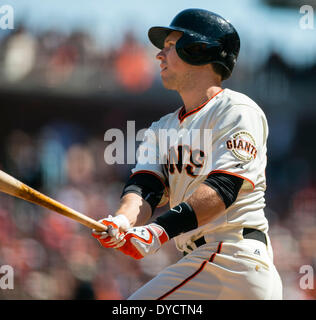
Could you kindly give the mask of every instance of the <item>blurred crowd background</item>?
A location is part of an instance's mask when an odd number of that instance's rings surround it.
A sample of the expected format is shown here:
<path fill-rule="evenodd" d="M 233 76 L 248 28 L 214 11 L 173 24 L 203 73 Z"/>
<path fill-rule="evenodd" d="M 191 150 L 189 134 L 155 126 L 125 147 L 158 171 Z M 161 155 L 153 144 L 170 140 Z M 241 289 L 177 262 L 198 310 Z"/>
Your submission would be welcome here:
<path fill-rule="evenodd" d="M 136 130 L 148 127 L 151 122 L 180 107 L 181 102 L 175 93 L 164 90 L 160 81 L 159 66 L 154 57 L 157 52 L 149 43 L 140 39 L 139 35 L 130 30 L 126 30 L 120 42 L 102 45 L 86 30 L 61 31 L 57 28 L 35 32 L 19 21 L 15 27 L 0 37 L 0 169 L 57 200 L 97 220 L 111 213 L 116 209 L 124 183 L 130 174 L 131 165 L 108 165 L 104 160 L 104 151 L 107 145 L 103 134 L 110 128 L 126 129 L 126 121 L 136 120 Z M 242 53 L 232 78 L 224 82 L 224 86 L 247 94 L 261 106 L 267 115 L 269 126 L 266 208 L 266 214 L 270 222 L 270 235 L 274 249 L 275 262 L 284 283 L 284 299 L 316 299 L 316 289 L 300 289 L 300 266 L 309 265 L 316 269 L 316 185 L 315 150 L 316 110 L 315 106 L 316 66 L 316 51 L 313 61 L 290 63 L 272 47 L 264 60 L 257 62 L 255 44 L 245 43 L 247 50 Z M 155 255 L 139 261 L 134 261 L 113 250 L 105 250 L 90 236 L 90 230 L 62 216 L 21 200 L 0 193 L 0 265 L 11 265 L 14 269 L 14 290 L 0 290 L 0 299 L 124 299 L 168 265 L 177 261 L 181 256 L 171 241 Z M 156 209 L 157 216 L 167 208 Z"/>

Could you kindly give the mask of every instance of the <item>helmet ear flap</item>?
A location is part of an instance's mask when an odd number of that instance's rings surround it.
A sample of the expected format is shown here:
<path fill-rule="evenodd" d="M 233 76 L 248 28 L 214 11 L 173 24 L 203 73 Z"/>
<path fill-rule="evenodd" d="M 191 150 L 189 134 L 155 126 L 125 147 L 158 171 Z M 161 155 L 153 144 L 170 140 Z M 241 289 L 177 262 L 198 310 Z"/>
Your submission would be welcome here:
<path fill-rule="evenodd" d="M 210 62 L 216 58 L 221 50 L 218 43 L 214 43 L 206 42 L 199 40 L 194 41 L 191 37 L 184 34 L 177 42 L 176 47 L 177 52 L 180 58 L 184 61 L 190 64 L 195 65 L 201 65 L 206 64 Z"/>

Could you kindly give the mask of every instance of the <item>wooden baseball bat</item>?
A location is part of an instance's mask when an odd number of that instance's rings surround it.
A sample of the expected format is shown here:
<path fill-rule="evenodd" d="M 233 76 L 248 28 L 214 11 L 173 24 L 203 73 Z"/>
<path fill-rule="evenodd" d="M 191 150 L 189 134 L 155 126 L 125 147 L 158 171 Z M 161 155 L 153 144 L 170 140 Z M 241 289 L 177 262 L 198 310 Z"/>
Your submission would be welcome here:
<path fill-rule="evenodd" d="M 98 231 L 106 231 L 107 227 L 91 218 L 70 208 L 51 198 L 35 190 L 18 180 L 4 172 L 0 170 L 0 191 L 8 194 L 22 199 L 39 205 L 63 215 L 68 217 L 92 229 L 96 229 Z"/>

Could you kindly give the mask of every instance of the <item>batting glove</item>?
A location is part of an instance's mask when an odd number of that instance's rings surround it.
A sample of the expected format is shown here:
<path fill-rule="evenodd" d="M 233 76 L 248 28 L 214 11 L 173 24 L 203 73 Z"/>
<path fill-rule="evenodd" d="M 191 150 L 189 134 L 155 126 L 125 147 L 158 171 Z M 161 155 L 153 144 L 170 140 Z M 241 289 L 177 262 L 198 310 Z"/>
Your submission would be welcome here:
<path fill-rule="evenodd" d="M 92 236 L 96 238 L 100 243 L 103 247 L 110 248 L 118 248 L 122 246 L 125 242 L 124 237 L 125 233 L 120 230 L 127 230 L 131 227 L 129 221 L 125 215 L 119 215 L 113 218 L 110 214 L 107 218 L 99 220 L 99 222 L 107 226 L 107 231 L 96 231 L 94 228 L 92 231 Z"/>
<path fill-rule="evenodd" d="M 157 224 L 153 223 L 148 225 L 139 227 L 135 227 L 128 229 L 124 237 L 125 243 L 117 249 L 121 251 L 121 252 L 134 258 L 135 259 L 140 259 L 147 255 L 152 254 L 159 250 L 162 244 L 168 241 L 169 237 L 163 227 Z"/>

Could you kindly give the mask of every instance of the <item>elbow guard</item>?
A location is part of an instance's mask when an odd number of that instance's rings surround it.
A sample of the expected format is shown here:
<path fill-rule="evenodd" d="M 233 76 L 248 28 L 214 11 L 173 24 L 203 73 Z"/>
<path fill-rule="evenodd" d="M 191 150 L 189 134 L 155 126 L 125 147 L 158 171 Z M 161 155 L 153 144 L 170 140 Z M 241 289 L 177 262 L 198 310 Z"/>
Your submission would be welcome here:
<path fill-rule="evenodd" d="M 152 210 L 152 214 L 159 203 L 163 195 L 165 187 L 159 178 L 152 174 L 144 172 L 140 172 L 135 174 L 130 177 L 125 186 L 122 193 L 121 197 L 129 193 L 135 193 L 142 197 L 146 201 L 150 204 Z"/>

